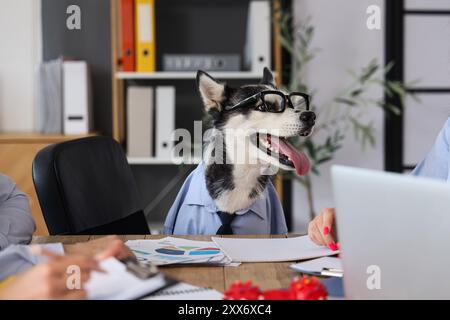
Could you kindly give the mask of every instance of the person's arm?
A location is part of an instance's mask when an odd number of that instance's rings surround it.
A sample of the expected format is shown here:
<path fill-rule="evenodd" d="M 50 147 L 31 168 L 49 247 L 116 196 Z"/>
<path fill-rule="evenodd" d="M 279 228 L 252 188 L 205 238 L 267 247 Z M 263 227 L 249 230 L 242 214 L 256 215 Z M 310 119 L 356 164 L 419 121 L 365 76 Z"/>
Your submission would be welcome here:
<path fill-rule="evenodd" d="M 4 250 L 0 252 L 0 281 L 5 279 L 16 274 L 23 272 L 37 264 L 41 263 L 46 262 L 47 259 L 43 258 L 32 253 L 30 246 L 24 245 L 11 245 Z M 51 250 L 57 253 L 64 253 L 62 244 L 51 244 L 49 245 L 43 245 L 47 250 Z"/>
<path fill-rule="evenodd" d="M 38 245 L 46 250 L 59 255 L 74 256 L 85 256 L 101 260 L 110 257 L 115 257 L 121 259 L 129 257 L 133 258 L 135 257 L 130 250 L 118 236 L 107 236 L 101 238 L 82 243 L 64 245 L 60 243 L 52 243 Z M 35 265 L 47 262 L 48 258 L 32 253 L 31 246 L 25 245 L 12 245 L 0 252 L 0 281 L 27 270 Z"/>
<path fill-rule="evenodd" d="M 30 242 L 32 235 L 35 230 L 35 224 L 31 214 L 27 196 L 17 188 L 14 182 L 6 176 L 0 173 L 0 251 L 11 244 L 24 244 Z"/>
<path fill-rule="evenodd" d="M 0 283 L 0 300 L 4 300 L 55 299 L 81 299 L 86 298 L 87 293 L 83 285 L 90 277 L 90 273 L 95 270 L 102 272 L 97 260 L 91 257 L 72 255 L 64 256 L 36 247 L 36 255 L 48 257 L 48 261 L 44 262 L 32 267 L 16 276 L 7 279 Z M 74 277 L 68 272 L 68 268 L 74 266 L 78 266 L 78 278 L 71 279 L 79 282 L 72 286 L 68 286 L 69 276 Z"/>
<path fill-rule="evenodd" d="M 450 133 L 450 118 L 449 118 L 440 132 L 431 150 L 427 155 L 423 161 L 416 167 L 412 173 L 412 175 L 419 176 L 434 178 L 445 180 L 449 180 L 449 169 L 450 153 L 449 149 Z"/>
<path fill-rule="evenodd" d="M 449 169 L 450 161 L 450 118 L 449 118 L 440 132 L 431 150 L 422 162 L 416 167 L 412 173 L 412 175 L 434 178 L 450 181 Z M 325 208 L 316 218 L 309 223 L 308 230 L 308 234 L 312 241 L 319 245 L 328 245 L 332 250 L 339 249 L 339 243 L 337 242 L 337 238 L 335 224 L 335 212 L 334 208 Z"/>

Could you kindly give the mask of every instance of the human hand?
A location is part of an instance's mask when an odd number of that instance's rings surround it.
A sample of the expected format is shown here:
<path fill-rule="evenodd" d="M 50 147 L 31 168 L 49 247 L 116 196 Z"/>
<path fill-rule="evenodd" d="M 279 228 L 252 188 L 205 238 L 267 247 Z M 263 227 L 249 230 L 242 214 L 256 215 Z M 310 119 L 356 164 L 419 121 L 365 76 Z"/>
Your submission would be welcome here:
<path fill-rule="evenodd" d="M 335 251 L 339 248 L 339 244 L 340 243 L 336 242 L 337 238 L 335 225 L 334 221 L 335 217 L 335 208 L 326 208 L 321 211 L 321 213 L 317 216 L 309 223 L 308 230 L 308 235 L 312 241 L 319 245 L 328 246 L 331 250 Z"/>
<path fill-rule="evenodd" d="M 32 267 L 23 273 L 6 282 L 0 289 L 0 300 L 37 300 L 60 299 L 82 299 L 86 298 L 86 292 L 83 288 L 83 284 L 89 279 L 90 272 L 94 270 L 101 271 L 96 260 L 87 256 L 60 256 L 35 246 L 34 251 L 38 254 L 49 257 L 49 261 Z M 74 266 L 78 267 L 79 273 L 78 278 L 68 278 L 76 275 L 69 270 Z M 73 285 L 73 281 L 79 281 L 77 285 Z"/>
<path fill-rule="evenodd" d="M 114 235 L 115 236 L 108 236 L 93 240 L 70 245 L 64 245 L 65 254 L 69 255 L 73 254 L 80 255 L 85 255 L 96 258 L 100 260 L 105 259 L 109 257 L 114 257 L 120 260 L 126 258 L 135 258 L 134 254 L 131 251 L 119 237 Z"/>

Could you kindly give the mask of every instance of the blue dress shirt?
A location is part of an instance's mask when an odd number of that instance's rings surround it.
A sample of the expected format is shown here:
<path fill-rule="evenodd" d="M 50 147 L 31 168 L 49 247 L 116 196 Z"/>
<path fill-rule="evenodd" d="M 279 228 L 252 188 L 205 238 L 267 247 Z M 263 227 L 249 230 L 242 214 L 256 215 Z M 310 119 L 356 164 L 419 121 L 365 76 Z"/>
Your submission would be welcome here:
<path fill-rule="evenodd" d="M 8 177 L 0 173 L 0 250 L 2 250 L 11 244 L 22 244 L 30 242 L 33 233 L 35 229 L 35 223 L 32 217 L 27 196 L 17 188 L 16 184 Z"/>
<path fill-rule="evenodd" d="M 412 173 L 413 175 L 426 177 L 440 179 L 445 181 L 450 182 L 449 169 L 450 155 L 449 151 L 450 133 L 450 117 L 446 122 L 444 126 L 438 136 L 431 150 L 422 162 L 416 167 Z"/>
<path fill-rule="evenodd" d="M 205 175 L 205 165 L 202 161 L 193 172 L 187 178 L 179 192 L 166 218 L 164 229 L 164 234 L 195 235 L 214 235 L 222 224 L 217 212 L 219 211 L 214 201 L 209 194 L 206 186 Z M 236 212 L 237 216 L 232 222 L 231 226 L 234 234 L 287 234 L 287 229 L 284 214 L 281 204 L 273 184 L 269 181 L 265 189 L 256 200 L 249 208 Z"/>
<path fill-rule="evenodd" d="M 0 281 L 1 281 L 9 277 L 23 272 L 37 264 L 43 263 L 48 261 L 48 257 L 40 256 L 36 255 L 31 252 L 29 246 L 25 245 L 10 245 L 4 250 L 0 251 Z M 47 250 L 59 255 L 64 255 L 64 246 L 60 243 L 51 243 L 49 244 L 42 244 L 39 245 Z"/>

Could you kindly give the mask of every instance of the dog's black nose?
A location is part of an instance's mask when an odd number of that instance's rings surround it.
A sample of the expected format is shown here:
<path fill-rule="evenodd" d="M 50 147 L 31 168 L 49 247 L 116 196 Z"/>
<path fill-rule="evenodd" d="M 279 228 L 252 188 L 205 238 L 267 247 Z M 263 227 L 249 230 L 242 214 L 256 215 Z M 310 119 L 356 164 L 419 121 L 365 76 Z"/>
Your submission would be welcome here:
<path fill-rule="evenodd" d="M 300 115 L 300 120 L 306 124 L 311 126 L 314 125 L 316 118 L 316 116 L 314 112 L 310 111 L 303 111 Z"/>

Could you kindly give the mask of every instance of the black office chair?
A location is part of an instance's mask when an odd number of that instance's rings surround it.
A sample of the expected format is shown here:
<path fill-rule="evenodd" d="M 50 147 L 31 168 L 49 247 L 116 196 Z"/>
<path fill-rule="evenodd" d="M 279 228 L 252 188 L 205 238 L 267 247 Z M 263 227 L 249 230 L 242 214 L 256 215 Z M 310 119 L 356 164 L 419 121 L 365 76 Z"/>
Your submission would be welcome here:
<path fill-rule="evenodd" d="M 39 151 L 33 162 L 32 170 L 33 180 L 43 214 L 50 234 L 97 234 L 101 235 L 110 234 L 149 234 L 149 229 L 142 208 L 138 189 L 125 155 L 120 145 L 114 140 L 108 137 L 100 137 L 96 136 L 69 141 L 51 145 Z"/>

